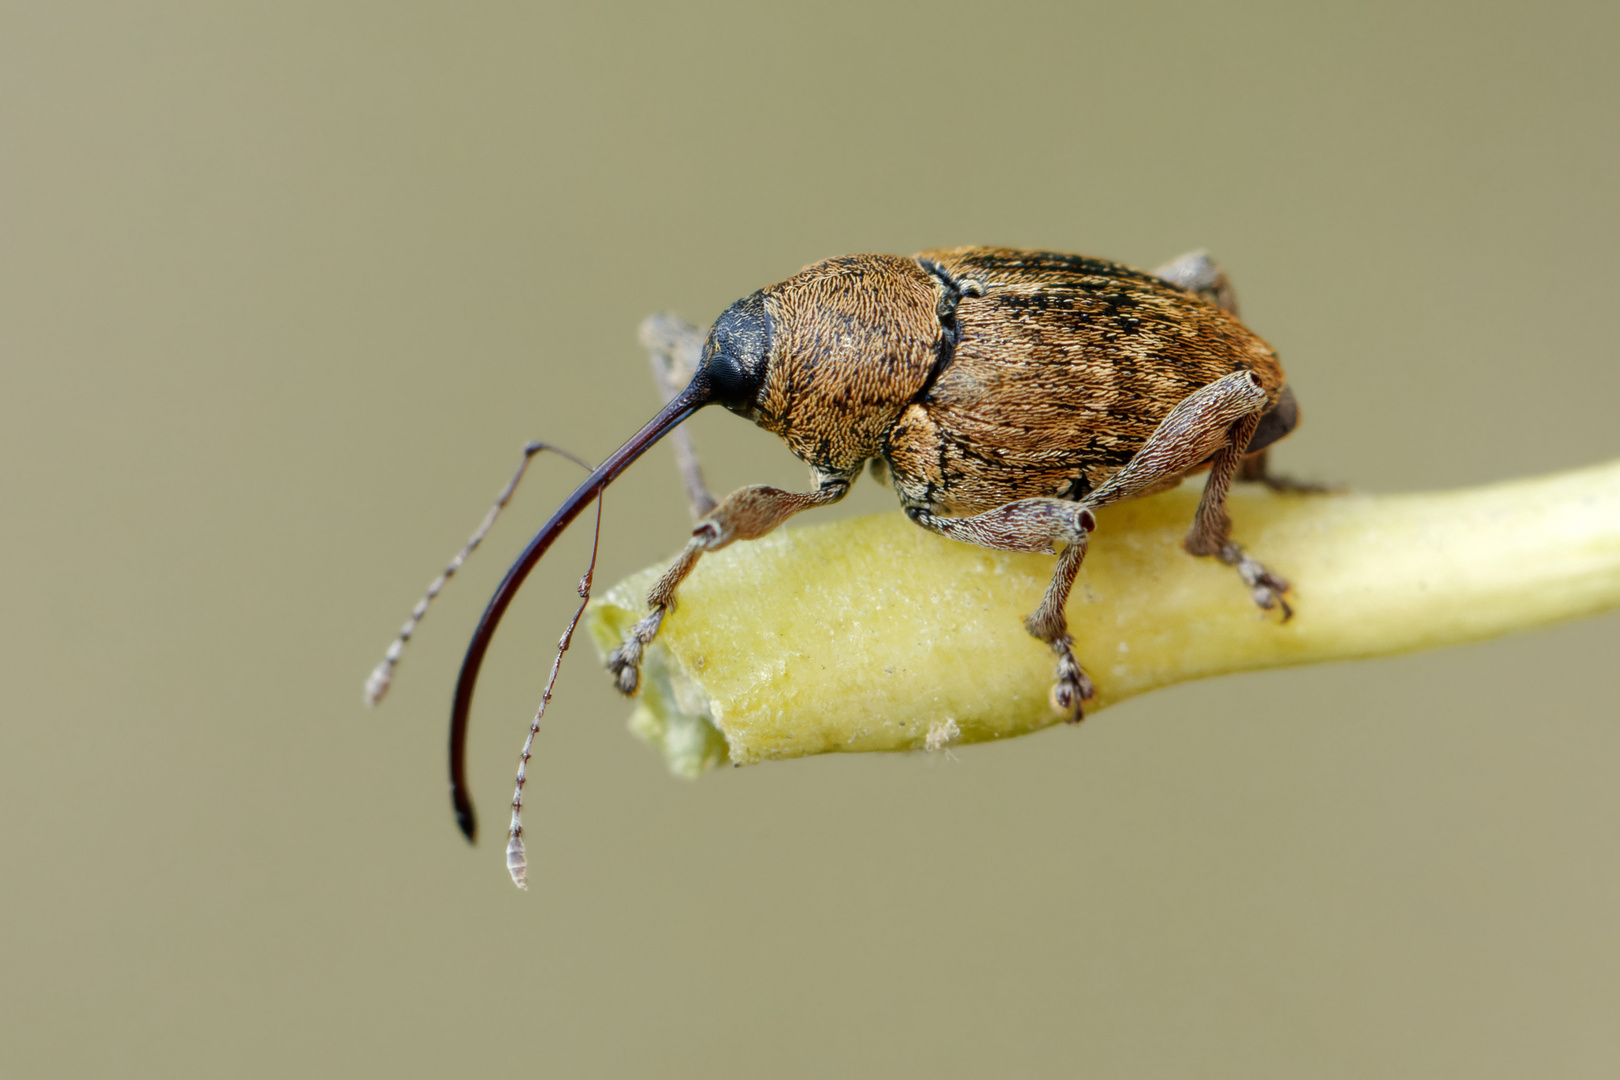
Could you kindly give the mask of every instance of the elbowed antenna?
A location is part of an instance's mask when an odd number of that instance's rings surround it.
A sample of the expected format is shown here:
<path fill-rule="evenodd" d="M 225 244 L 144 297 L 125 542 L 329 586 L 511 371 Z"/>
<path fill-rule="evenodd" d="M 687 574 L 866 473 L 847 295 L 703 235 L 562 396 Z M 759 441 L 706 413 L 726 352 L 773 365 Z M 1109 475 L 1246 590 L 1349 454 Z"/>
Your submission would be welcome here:
<path fill-rule="evenodd" d="M 592 500 L 650 447 L 696 411 L 714 400 L 711 388 L 702 371 L 645 426 L 597 468 L 563 504 L 533 538 L 497 588 L 476 627 L 460 671 L 453 701 L 449 738 L 449 749 L 452 798 L 457 824 L 470 842 L 475 841 L 477 828 L 476 815 L 467 788 L 465 773 L 465 743 L 472 699 L 483 658 L 505 611 L 530 572 L 556 539 Z"/>
<path fill-rule="evenodd" d="M 400 631 L 366 681 L 364 699 L 369 708 L 378 705 L 388 690 L 404 648 L 414 634 L 432 603 L 467 559 L 479 546 L 513 496 L 531 461 L 536 454 L 547 450 L 571 460 L 589 473 L 593 470 L 590 465 L 567 451 L 543 442 L 531 441 L 525 445 L 520 465 L 497 497 L 495 503 L 467 542 L 429 586 L 426 593 L 413 609 Z"/>

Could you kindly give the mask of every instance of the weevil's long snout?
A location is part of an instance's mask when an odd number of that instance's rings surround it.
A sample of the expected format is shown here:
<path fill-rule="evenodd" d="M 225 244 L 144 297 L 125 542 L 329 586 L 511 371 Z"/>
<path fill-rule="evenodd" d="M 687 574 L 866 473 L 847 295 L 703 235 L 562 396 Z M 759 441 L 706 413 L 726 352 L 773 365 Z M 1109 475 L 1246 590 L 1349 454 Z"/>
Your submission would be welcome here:
<path fill-rule="evenodd" d="M 470 842 L 476 838 L 476 815 L 467 788 L 465 773 L 465 747 L 470 707 L 481 665 L 499 622 L 523 582 L 554 541 L 591 501 L 652 445 L 698 409 L 717 400 L 710 374 L 712 365 L 706 362 L 691 383 L 581 484 L 531 540 L 497 588 L 483 614 L 471 640 L 458 679 L 453 702 L 449 739 L 452 800 L 458 825 Z"/>

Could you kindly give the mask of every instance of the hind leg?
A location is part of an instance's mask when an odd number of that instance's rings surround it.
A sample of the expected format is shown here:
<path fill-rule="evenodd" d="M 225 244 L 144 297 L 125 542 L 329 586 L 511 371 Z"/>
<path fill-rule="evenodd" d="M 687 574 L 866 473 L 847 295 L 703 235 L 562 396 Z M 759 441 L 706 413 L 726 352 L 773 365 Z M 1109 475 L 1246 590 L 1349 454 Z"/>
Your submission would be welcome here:
<path fill-rule="evenodd" d="M 1303 482 L 1272 474 L 1269 470 L 1267 447 L 1290 432 L 1298 423 L 1298 407 L 1292 393 L 1285 387 L 1276 405 L 1263 417 L 1252 438 L 1259 447 L 1243 458 L 1237 477 L 1239 481 L 1264 483 L 1274 491 L 1305 494 L 1324 493 L 1330 490 L 1327 486 Z M 1180 288 L 1197 295 L 1235 317 L 1239 315 L 1238 304 L 1234 289 L 1224 269 L 1206 252 L 1199 249 L 1155 268 L 1154 275 Z"/>
<path fill-rule="evenodd" d="M 1211 462 L 1210 473 L 1184 547 L 1193 555 L 1214 555 L 1237 569 L 1256 603 L 1266 610 L 1280 606 L 1286 619 L 1293 613 L 1281 596 L 1289 589 L 1288 583 L 1245 554 L 1230 538 L 1231 522 L 1225 508 L 1227 495 L 1266 408 L 1266 395 L 1251 372 L 1234 372 L 1196 391 L 1176 407 L 1153 432 L 1129 463 L 1087 498 L 1086 505 L 1100 506 L 1136 495 L 1207 460 Z"/>
<path fill-rule="evenodd" d="M 1159 488 L 1213 457 L 1216 466 L 1195 520 L 1188 547 L 1196 554 L 1219 553 L 1230 546 L 1242 574 L 1251 566 L 1259 567 L 1252 588 L 1264 583 L 1278 595 L 1287 585 L 1250 561 L 1226 539 L 1230 526 L 1223 505 L 1237 465 L 1267 405 L 1267 395 L 1254 374 L 1239 370 L 1192 393 L 1171 411 L 1123 468 L 1081 502 L 1047 498 L 1022 499 L 971 517 L 939 517 L 927 506 L 909 505 L 906 512 L 916 523 L 940 535 L 991 549 L 1053 553 L 1060 542 L 1066 544 L 1040 607 L 1025 620 L 1029 633 L 1050 645 L 1060 658 L 1052 694 L 1053 704 L 1073 722 L 1083 718 L 1083 702 L 1094 695 L 1092 684 L 1074 657 L 1065 617 L 1066 603 L 1096 524 L 1093 509 Z M 1219 541 L 1211 551 L 1201 550 L 1214 539 Z M 891 462 L 902 476 L 906 471 L 899 462 Z"/>
<path fill-rule="evenodd" d="M 1269 449 L 1263 449 L 1243 457 L 1236 479 L 1240 482 L 1261 483 L 1273 491 L 1282 494 L 1308 495 L 1333 494 L 1344 490 L 1338 486 L 1298 480 L 1271 472 L 1268 459 Z"/>
<path fill-rule="evenodd" d="M 1256 414 L 1245 418 L 1233 425 L 1231 442 L 1216 454 L 1191 528 L 1184 542 L 1187 552 L 1196 555 L 1215 555 L 1222 562 L 1235 568 L 1247 586 L 1255 603 L 1264 610 L 1280 607 L 1285 622 L 1292 616 L 1292 610 L 1283 596 L 1289 588 L 1289 583 L 1247 555 L 1241 547 L 1230 539 L 1231 522 L 1225 508 L 1225 501 L 1232 481 L 1238 474 L 1244 459 L 1240 448 L 1247 446 L 1260 417 Z"/>

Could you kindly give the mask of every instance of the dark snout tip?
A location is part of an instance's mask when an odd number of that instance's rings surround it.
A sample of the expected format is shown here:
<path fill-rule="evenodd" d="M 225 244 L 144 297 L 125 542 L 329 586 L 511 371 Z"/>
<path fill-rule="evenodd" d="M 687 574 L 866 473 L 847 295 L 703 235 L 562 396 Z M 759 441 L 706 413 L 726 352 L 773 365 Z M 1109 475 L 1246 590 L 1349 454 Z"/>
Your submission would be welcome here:
<path fill-rule="evenodd" d="M 457 825 L 469 844 L 475 845 L 477 836 L 477 821 L 475 812 L 470 802 L 458 792 L 453 797 L 454 811 Z"/>

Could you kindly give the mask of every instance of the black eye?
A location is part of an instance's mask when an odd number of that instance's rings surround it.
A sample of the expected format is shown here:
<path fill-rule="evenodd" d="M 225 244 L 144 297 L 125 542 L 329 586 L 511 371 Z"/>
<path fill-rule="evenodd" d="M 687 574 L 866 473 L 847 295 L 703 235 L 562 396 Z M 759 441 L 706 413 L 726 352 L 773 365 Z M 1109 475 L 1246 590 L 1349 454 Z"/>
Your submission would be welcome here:
<path fill-rule="evenodd" d="M 765 309 L 763 292 L 757 292 L 729 307 L 714 324 L 703 351 L 702 372 L 707 378 L 713 400 L 731 411 L 746 415 L 753 411 L 764 381 L 770 344 L 770 325 Z"/>

